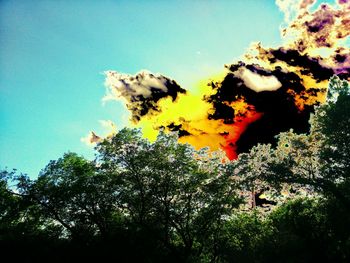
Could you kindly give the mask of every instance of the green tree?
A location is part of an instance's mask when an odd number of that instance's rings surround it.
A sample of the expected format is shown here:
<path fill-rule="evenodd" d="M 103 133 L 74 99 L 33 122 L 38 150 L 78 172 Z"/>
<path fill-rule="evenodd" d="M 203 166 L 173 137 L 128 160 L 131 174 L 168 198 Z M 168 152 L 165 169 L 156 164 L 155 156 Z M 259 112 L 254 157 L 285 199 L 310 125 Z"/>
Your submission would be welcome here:
<path fill-rule="evenodd" d="M 327 103 L 317 108 L 315 114 L 311 120 L 311 131 L 309 135 L 297 135 L 292 132 L 284 133 L 279 136 L 279 141 L 278 146 L 274 153 L 274 159 L 270 166 L 266 179 L 277 184 L 283 182 L 294 184 L 307 188 L 310 193 L 319 193 L 327 197 L 336 198 L 346 206 L 350 208 L 350 197 L 349 193 L 350 181 L 350 163 L 348 157 L 350 153 L 350 117 L 348 113 L 350 109 L 350 100 L 349 85 L 345 82 L 336 77 L 333 77 L 329 89 L 329 99 Z"/>
<path fill-rule="evenodd" d="M 325 180 L 325 191 L 338 199 L 350 208 L 350 164 L 349 160 L 350 152 L 350 86 L 348 82 L 340 80 L 339 78 L 333 78 L 329 91 L 336 90 L 332 93 L 338 94 L 336 100 L 331 100 L 319 110 L 316 119 L 317 124 L 320 131 L 325 137 L 322 151 L 321 152 L 321 161 L 325 163 L 322 170 Z"/>
<path fill-rule="evenodd" d="M 141 137 L 141 133 L 137 130 L 122 129 L 113 139 L 106 140 L 97 146 L 99 168 L 105 173 L 117 175 L 121 182 L 119 192 L 120 199 L 119 206 L 128 215 L 134 224 L 147 228 L 156 226 L 161 233 L 160 237 L 165 248 L 180 256 L 180 260 L 189 260 L 194 257 L 198 259 L 205 254 L 212 259 L 216 257 L 216 234 L 226 216 L 230 215 L 232 211 L 241 201 L 236 192 L 237 188 L 235 183 L 222 161 L 220 155 L 214 154 L 209 155 L 206 150 L 196 151 L 187 144 L 179 144 L 176 134 L 168 135 L 161 132 L 155 142 L 151 143 Z"/>
<path fill-rule="evenodd" d="M 10 171 L 3 170 L 0 174 L 0 251 L 9 255 L 16 255 L 17 260 L 25 261 L 32 260 L 37 261 L 50 255 L 50 247 L 54 247 L 58 243 L 62 228 L 51 220 L 45 217 L 41 212 L 40 206 L 30 200 L 26 195 L 22 195 L 15 186 L 17 178 L 26 177 L 22 174 L 18 174 L 16 170 Z"/>
<path fill-rule="evenodd" d="M 17 238 L 16 234 L 14 233 L 16 228 L 20 222 L 21 217 L 22 217 L 21 213 L 23 209 L 21 197 L 12 192 L 9 186 L 9 180 L 12 178 L 15 171 L 9 172 L 4 170 L 0 172 L 0 240 L 11 239 L 11 235 L 13 238 Z"/>
<path fill-rule="evenodd" d="M 274 232 L 275 246 L 272 254 L 275 259 L 278 259 L 278 262 L 311 262 L 315 261 L 330 262 L 340 262 L 338 261 L 333 261 L 329 254 L 329 236 L 331 233 L 331 229 L 327 227 L 327 218 L 322 201 L 317 199 L 299 198 L 286 202 L 275 210 L 269 216 L 270 223 L 274 228 Z"/>
<path fill-rule="evenodd" d="M 21 194 L 40 206 L 42 214 L 64 227 L 65 231 L 62 235 L 67 235 L 74 238 L 83 239 L 97 235 L 104 237 L 108 235 L 110 224 L 115 212 L 115 193 L 113 177 L 97 173 L 93 162 L 88 161 L 74 153 L 68 153 L 56 161 L 52 161 L 41 171 L 37 180 L 32 181 L 27 177 L 20 177 L 18 187 Z"/>
<path fill-rule="evenodd" d="M 220 258 L 221 262 L 273 262 L 274 251 L 276 247 L 275 238 L 275 230 L 270 221 L 261 215 L 257 210 L 253 210 L 253 212 L 249 212 L 239 213 L 235 215 L 229 220 L 225 224 L 220 234 Z"/>

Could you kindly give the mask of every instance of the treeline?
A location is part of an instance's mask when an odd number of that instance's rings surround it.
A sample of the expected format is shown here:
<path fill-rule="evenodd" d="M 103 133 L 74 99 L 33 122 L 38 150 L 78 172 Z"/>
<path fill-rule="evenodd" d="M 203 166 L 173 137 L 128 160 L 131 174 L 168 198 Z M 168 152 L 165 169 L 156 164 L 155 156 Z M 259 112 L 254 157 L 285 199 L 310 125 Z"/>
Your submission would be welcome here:
<path fill-rule="evenodd" d="M 311 129 L 309 134 L 298 135 L 290 131 L 279 135 L 277 145 L 258 145 L 232 162 L 224 161 L 222 153 L 204 150 L 196 151 L 188 144 L 179 144 L 176 134 L 160 133 L 156 141 L 152 143 L 143 138 L 139 130 L 123 129 L 112 138 L 105 140 L 96 146 L 96 159 L 90 162 L 74 153 L 65 153 L 62 158 L 50 162 L 34 180 L 16 171 L 2 170 L 0 180 L 0 247 L 2 258 L 26 262 L 73 262 L 87 260 L 102 262 L 350 262 L 350 96 L 348 83 L 335 77 L 330 80 L 327 103 L 316 108 L 315 114 L 310 121 Z"/>

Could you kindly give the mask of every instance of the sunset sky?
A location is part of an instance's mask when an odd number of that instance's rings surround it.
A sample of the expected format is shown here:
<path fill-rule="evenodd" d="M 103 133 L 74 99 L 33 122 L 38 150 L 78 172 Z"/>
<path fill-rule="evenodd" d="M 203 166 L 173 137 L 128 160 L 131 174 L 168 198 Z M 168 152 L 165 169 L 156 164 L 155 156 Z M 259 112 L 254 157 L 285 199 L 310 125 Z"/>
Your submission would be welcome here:
<path fill-rule="evenodd" d="M 74 151 L 92 160 L 94 154 L 92 148 L 83 143 L 80 139 L 93 130 L 103 135 L 104 131 L 98 120 L 112 120 L 118 128 L 128 125 L 129 114 L 123 103 L 119 102 L 102 104 L 102 99 L 106 93 L 104 71 L 111 70 L 133 74 L 145 69 L 155 73 L 160 73 L 174 80 L 183 88 L 190 91 L 195 83 L 222 71 L 225 65 L 238 60 L 247 50 L 251 42 L 261 42 L 264 46 L 277 47 L 281 43 L 280 26 L 284 21 L 284 15 L 273 0 L 201 1 L 55 1 L 9 1 L 5 0 L 0 3 L 0 168 L 15 168 L 34 177 L 51 160 L 61 157 L 64 152 Z"/>

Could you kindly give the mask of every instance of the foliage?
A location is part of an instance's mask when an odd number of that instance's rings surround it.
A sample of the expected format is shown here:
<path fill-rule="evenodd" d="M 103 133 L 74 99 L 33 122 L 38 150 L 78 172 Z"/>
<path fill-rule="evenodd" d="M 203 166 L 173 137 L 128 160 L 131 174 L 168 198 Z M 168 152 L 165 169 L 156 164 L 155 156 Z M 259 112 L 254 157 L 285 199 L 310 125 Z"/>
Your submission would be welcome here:
<path fill-rule="evenodd" d="M 224 229 L 221 234 L 220 245 L 220 255 L 223 262 L 258 262 L 266 258 L 268 258 L 269 250 L 273 246 L 274 240 L 273 241 L 274 230 L 273 226 L 256 211 L 249 213 L 240 213 L 236 215 L 229 221 L 225 225 Z"/>
<path fill-rule="evenodd" d="M 162 234 L 161 239 L 163 245 L 173 253 L 180 247 L 184 258 L 198 256 L 204 248 L 203 241 L 213 239 L 216 231 L 220 228 L 224 216 L 230 214 L 233 208 L 237 207 L 240 201 L 236 193 L 235 183 L 231 179 L 225 165 L 222 164 L 219 155 L 210 157 L 206 150 L 194 151 L 189 145 L 179 144 L 177 136 L 160 133 L 156 141 L 152 144 L 141 138 L 140 131 L 123 129 L 111 140 L 107 140 L 100 144 L 97 149 L 100 154 L 97 159 L 101 172 L 116 175 L 121 181 L 119 193 L 120 197 L 119 208 L 130 217 L 130 223 L 146 228 L 157 226 Z"/>

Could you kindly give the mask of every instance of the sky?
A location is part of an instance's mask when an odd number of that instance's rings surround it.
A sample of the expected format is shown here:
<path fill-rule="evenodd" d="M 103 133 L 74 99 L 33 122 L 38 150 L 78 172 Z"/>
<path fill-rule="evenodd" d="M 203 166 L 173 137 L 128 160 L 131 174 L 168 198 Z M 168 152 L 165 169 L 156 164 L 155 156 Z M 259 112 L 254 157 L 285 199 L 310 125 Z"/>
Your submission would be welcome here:
<path fill-rule="evenodd" d="M 144 1 L 103 1 L 53 1 L 1 0 L 0 6 L 0 168 L 14 168 L 33 177 L 50 161 L 61 157 L 65 151 L 74 151 L 92 160 L 94 153 L 93 148 L 86 145 L 81 140 L 89 131 L 104 132 L 98 120 L 111 120 L 119 127 L 127 126 L 130 114 L 122 102 L 110 103 L 103 103 L 102 99 L 106 93 L 104 72 L 110 70 L 131 74 L 135 74 L 143 69 L 162 74 L 174 80 L 183 88 L 191 90 L 192 86 L 201 79 L 221 71 L 225 64 L 235 61 L 246 52 L 250 43 L 258 41 L 267 46 L 278 46 L 281 41 L 280 27 L 285 17 L 273 0 L 199 1 L 162 1 L 158 0 Z"/>

